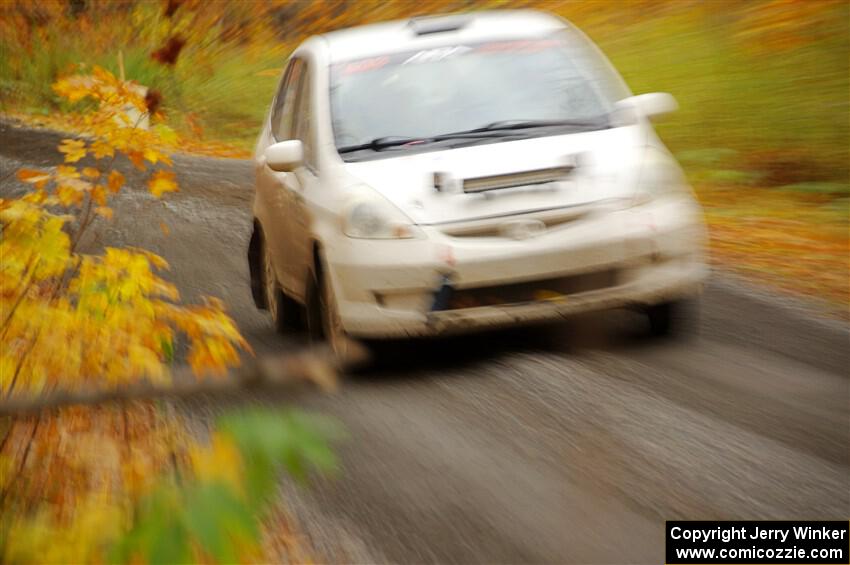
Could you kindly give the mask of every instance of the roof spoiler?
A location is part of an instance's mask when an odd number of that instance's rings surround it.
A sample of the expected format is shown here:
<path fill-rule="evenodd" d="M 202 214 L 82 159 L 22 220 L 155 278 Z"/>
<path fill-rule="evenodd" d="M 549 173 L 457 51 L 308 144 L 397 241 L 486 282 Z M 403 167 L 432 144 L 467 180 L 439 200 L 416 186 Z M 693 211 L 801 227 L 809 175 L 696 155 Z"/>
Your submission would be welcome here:
<path fill-rule="evenodd" d="M 471 21 L 471 17 L 460 15 L 454 16 L 434 16 L 418 17 L 410 19 L 407 24 L 414 32 L 418 36 L 454 31 L 458 31 L 465 26 Z"/>

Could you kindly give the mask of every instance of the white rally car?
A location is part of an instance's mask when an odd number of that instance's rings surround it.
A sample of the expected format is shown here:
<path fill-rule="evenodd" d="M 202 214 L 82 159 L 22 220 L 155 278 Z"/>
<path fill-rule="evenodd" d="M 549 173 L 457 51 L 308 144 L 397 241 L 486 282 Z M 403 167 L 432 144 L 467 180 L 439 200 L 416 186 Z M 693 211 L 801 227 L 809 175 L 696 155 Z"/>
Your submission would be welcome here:
<path fill-rule="evenodd" d="M 421 18 L 347 29 L 308 39 L 292 54 L 257 143 L 254 158 L 256 171 L 255 222 L 248 253 L 253 296 L 258 307 L 270 310 L 278 330 L 301 323 L 339 349 L 348 336 L 368 338 L 433 335 L 557 319 L 577 312 L 618 307 L 644 308 L 655 333 L 669 332 L 676 305 L 698 293 L 707 274 L 704 252 L 705 232 L 701 211 L 676 162 L 655 133 L 648 118 L 676 109 L 671 95 L 656 93 L 634 97 L 602 53 L 577 29 L 557 17 L 534 11 L 495 11 L 467 15 Z"/>

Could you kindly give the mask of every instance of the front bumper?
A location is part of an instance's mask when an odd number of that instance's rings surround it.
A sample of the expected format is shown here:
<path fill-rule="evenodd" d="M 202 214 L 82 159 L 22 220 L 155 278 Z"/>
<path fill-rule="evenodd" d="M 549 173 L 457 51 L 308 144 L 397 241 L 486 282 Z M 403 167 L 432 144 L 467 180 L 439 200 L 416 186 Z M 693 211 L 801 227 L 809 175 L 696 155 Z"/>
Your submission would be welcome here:
<path fill-rule="evenodd" d="M 450 237 L 436 227 L 425 228 L 427 239 L 385 241 L 340 239 L 328 258 L 342 323 L 348 333 L 355 337 L 378 338 L 456 334 L 487 328 L 545 322 L 588 311 L 653 304 L 698 294 L 708 273 L 703 254 L 705 234 L 698 206 L 688 199 L 678 199 L 599 215 L 562 226 L 528 240 L 516 241 L 503 238 Z M 481 305 L 469 304 L 447 308 L 435 297 L 447 280 L 458 291 L 492 289 L 497 296 L 502 289 L 524 283 L 590 277 L 600 273 L 614 273 L 607 284 L 570 293 L 540 292 L 539 299 Z"/>

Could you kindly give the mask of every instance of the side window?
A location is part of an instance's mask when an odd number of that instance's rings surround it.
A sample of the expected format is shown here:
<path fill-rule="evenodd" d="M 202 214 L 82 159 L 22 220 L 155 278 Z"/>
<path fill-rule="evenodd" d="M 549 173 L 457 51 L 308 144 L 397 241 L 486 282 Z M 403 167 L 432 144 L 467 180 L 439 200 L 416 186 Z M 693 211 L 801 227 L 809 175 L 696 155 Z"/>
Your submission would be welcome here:
<path fill-rule="evenodd" d="M 281 141 L 293 138 L 293 120 L 296 97 L 302 83 L 302 76 L 304 64 L 301 59 L 293 59 L 290 63 L 279 91 L 275 99 L 275 106 L 271 118 L 271 130 L 275 140 Z"/>
<path fill-rule="evenodd" d="M 307 167 L 315 171 L 317 169 L 315 159 L 314 132 L 312 121 L 311 76 L 309 67 L 305 63 L 296 106 L 293 138 L 301 140 L 303 145 L 304 155 L 304 160 Z"/>

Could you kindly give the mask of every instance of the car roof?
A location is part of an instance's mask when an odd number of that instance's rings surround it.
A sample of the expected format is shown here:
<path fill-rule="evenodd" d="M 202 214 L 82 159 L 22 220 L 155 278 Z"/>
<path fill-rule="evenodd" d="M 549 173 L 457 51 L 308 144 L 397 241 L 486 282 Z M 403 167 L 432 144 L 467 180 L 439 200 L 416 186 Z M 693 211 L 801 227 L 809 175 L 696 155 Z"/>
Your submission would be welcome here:
<path fill-rule="evenodd" d="M 331 63 L 360 59 L 398 52 L 432 48 L 449 44 L 472 43 L 482 41 L 530 38 L 565 29 L 568 25 L 564 20 L 548 13 L 531 10 L 494 10 L 407 19 L 348 28 L 323 34 Z"/>

